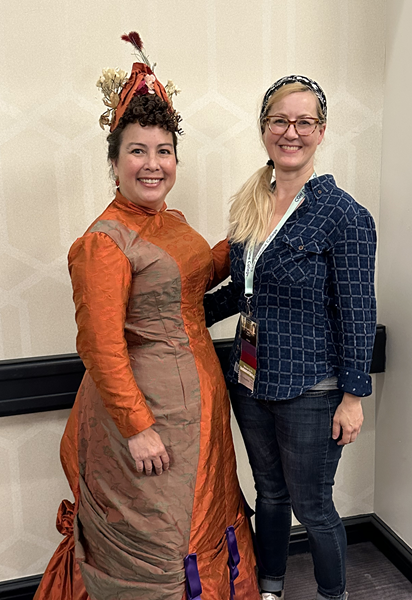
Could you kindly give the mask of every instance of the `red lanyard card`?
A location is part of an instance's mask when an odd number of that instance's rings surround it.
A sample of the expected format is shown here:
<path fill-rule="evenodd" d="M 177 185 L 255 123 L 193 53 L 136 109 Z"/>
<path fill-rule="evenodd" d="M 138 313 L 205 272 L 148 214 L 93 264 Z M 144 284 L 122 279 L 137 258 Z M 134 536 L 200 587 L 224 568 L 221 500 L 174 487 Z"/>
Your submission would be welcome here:
<path fill-rule="evenodd" d="M 241 353 L 239 364 L 238 382 L 253 391 L 256 374 L 257 364 L 257 354 L 258 322 L 254 319 L 241 312 L 240 319 Z"/>

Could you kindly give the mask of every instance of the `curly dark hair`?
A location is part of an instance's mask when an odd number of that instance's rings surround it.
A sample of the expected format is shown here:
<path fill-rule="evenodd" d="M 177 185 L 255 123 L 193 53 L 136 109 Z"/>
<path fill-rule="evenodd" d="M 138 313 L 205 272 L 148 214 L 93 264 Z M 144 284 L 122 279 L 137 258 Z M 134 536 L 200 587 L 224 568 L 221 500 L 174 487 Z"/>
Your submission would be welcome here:
<path fill-rule="evenodd" d="M 183 132 L 179 125 L 181 117 L 177 112 L 170 108 L 169 104 L 157 95 L 148 94 L 141 96 L 134 96 L 127 107 L 115 130 L 109 134 L 107 138 L 108 146 L 108 160 L 110 161 L 118 159 L 124 129 L 130 124 L 135 123 L 139 123 L 142 127 L 151 126 L 159 126 L 172 133 L 174 150 L 177 163 L 177 134 L 181 135 Z"/>

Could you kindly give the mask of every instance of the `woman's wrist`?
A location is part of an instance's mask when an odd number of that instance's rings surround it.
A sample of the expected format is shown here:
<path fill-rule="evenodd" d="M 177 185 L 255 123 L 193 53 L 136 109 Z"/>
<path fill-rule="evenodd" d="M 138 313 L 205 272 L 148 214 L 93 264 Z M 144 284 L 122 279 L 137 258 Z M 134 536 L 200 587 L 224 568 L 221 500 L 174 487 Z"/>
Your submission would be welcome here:
<path fill-rule="evenodd" d="M 350 393 L 346 392 L 345 392 L 343 396 L 342 401 L 346 403 L 357 403 L 361 402 L 362 398 L 358 396 L 356 396 Z"/>

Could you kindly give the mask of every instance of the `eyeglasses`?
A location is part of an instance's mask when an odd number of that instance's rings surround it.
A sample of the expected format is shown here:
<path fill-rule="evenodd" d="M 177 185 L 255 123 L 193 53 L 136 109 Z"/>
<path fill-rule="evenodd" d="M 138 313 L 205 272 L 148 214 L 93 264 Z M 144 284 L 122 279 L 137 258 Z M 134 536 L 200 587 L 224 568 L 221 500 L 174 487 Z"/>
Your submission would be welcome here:
<path fill-rule="evenodd" d="M 302 118 L 295 120 L 290 120 L 284 117 L 276 116 L 268 116 L 266 119 L 269 128 L 272 133 L 278 135 L 284 134 L 289 129 L 290 125 L 293 125 L 297 134 L 303 136 L 311 135 L 315 130 L 319 122 L 319 119 L 309 117 L 307 118 Z"/>

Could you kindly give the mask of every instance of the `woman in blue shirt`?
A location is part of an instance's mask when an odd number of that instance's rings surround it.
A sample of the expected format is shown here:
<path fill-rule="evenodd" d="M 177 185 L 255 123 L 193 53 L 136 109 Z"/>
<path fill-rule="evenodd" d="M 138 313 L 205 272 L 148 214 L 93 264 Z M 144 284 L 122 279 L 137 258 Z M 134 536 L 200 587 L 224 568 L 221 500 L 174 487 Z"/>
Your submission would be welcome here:
<path fill-rule="evenodd" d="M 376 243 L 374 222 L 368 211 L 337 186 L 331 175 L 317 176 L 314 170 L 315 153 L 325 134 L 327 111 L 326 97 L 318 84 L 306 77 L 293 75 L 277 80 L 265 94 L 260 115 L 261 135 L 269 157 L 268 163 L 250 178 L 234 197 L 231 207 L 229 232 L 231 265 L 231 283 L 204 298 L 208 326 L 235 313 L 241 313 L 227 377 L 234 411 L 242 433 L 254 476 L 256 491 L 256 531 L 260 584 L 263 600 L 282 599 L 291 523 L 291 507 L 300 522 L 307 528 L 318 587 L 317 600 L 343 600 L 347 598 L 345 568 L 346 542 L 345 529 L 332 501 L 332 486 L 343 446 L 356 440 L 363 421 L 361 398 L 371 394 L 370 366 L 376 325 L 376 308 L 374 292 L 374 266 Z"/>

